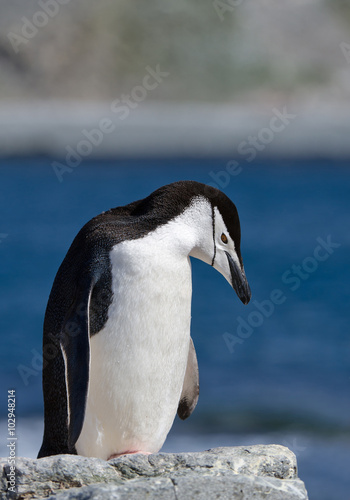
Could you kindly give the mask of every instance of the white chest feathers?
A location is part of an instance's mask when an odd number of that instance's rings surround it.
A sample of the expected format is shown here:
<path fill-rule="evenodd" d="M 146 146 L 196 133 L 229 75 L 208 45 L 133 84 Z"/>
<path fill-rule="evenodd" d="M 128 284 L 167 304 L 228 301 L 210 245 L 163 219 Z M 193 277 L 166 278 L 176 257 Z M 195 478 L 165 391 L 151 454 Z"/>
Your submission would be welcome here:
<path fill-rule="evenodd" d="M 110 253 L 113 298 L 109 309 L 107 322 L 102 330 L 90 339 L 91 360 L 88 397 L 84 425 L 76 446 L 79 454 L 106 459 L 113 454 L 141 450 L 156 453 L 162 446 L 174 420 L 181 393 L 189 349 L 191 310 L 191 267 L 188 253 L 181 246 L 189 244 L 190 234 L 183 234 L 174 248 L 173 238 L 169 238 L 169 223 L 140 239 L 125 241 L 113 247 Z"/>

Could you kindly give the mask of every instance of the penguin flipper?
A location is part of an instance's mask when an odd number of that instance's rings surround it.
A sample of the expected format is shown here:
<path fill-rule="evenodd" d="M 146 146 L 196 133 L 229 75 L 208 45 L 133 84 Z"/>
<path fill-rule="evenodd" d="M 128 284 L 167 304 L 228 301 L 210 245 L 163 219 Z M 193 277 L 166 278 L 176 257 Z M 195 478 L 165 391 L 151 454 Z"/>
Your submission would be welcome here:
<path fill-rule="evenodd" d="M 197 403 L 199 395 L 199 374 L 198 367 L 197 358 L 192 338 L 190 338 L 190 342 L 189 349 L 188 358 L 183 387 L 178 407 L 177 413 L 179 417 L 183 420 L 189 417 L 193 411 Z"/>
<path fill-rule="evenodd" d="M 87 287 L 79 287 L 81 292 L 77 293 L 63 324 L 60 337 L 60 343 L 65 365 L 66 383 L 68 410 L 68 448 L 73 450 L 81 432 L 84 420 L 89 381 L 90 347 L 89 336 L 89 306 L 92 288 L 91 290 L 91 284 Z"/>

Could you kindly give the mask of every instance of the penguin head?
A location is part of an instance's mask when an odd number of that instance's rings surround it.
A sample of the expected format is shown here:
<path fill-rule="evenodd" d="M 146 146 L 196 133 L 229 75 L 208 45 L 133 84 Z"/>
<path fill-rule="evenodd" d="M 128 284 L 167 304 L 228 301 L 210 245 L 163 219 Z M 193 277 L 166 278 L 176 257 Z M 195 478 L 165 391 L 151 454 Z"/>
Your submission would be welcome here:
<path fill-rule="evenodd" d="M 197 244 L 189 254 L 209 264 L 222 274 L 236 292 L 240 300 L 245 304 L 249 303 L 251 296 L 251 291 L 245 273 L 240 249 L 241 237 L 240 223 L 237 209 L 233 202 L 223 193 L 216 189 L 205 186 L 204 193 L 204 197 L 209 208 L 209 210 L 204 211 L 199 224 L 200 230 L 200 236 Z M 210 216 L 210 228 L 208 222 Z"/>
<path fill-rule="evenodd" d="M 241 235 L 239 218 L 236 206 L 224 193 L 213 187 L 193 181 L 179 181 L 160 188 L 142 201 L 130 205 L 133 215 L 140 217 L 146 216 L 146 220 L 157 226 L 164 224 L 171 229 L 171 243 L 174 244 L 174 233 L 178 234 L 176 239 L 182 255 L 186 254 L 199 259 L 212 266 L 222 274 L 234 289 L 242 302 L 247 305 L 251 297 L 251 291 L 245 275 L 240 249 Z M 147 225 L 147 230 L 154 228 Z"/>
<path fill-rule="evenodd" d="M 248 282 L 246 278 L 242 259 L 240 251 L 240 225 L 237 211 L 232 203 L 229 199 L 231 206 L 231 212 L 228 218 L 224 219 L 224 215 L 217 206 L 213 206 L 213 247 L 214 245 L 213 257 L 211 265 L 222 274 L 231 285 L 239 298 L 244 304 L 248 304 L 251 297 L 251 291 Z"/>

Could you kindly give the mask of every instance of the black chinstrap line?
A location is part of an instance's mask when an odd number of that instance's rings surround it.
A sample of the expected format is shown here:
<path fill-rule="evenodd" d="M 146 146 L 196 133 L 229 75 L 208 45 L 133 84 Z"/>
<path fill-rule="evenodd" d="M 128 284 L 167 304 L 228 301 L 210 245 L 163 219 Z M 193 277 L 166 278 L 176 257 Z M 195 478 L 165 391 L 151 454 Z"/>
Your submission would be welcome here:
<path fill-rule="evenodd" d="M 212 222 L 213 232 L 213 236 L 214 252 L 212 261 L 211 266 L 213 267 L 214 265 L 216 254 L 215 234 L 215 213 L 213 205 L 212 208 Z"/>

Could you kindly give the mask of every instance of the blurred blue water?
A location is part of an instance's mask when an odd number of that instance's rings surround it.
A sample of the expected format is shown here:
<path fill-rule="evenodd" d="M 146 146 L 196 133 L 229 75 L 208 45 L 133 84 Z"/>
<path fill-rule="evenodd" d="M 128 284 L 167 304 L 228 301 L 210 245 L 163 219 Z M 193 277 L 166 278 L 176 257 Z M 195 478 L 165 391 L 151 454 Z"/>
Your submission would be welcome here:
<path fill-rule="evenodd" d="M 227 160 L 129 160 L 87 162 L 64 176 L 61 184 L 54 173 L 49 159 L 0 160 L 0 273 L 2 296 L 0 305 L 1 345 L 1 417 L 5 418 L 7 389 L 16 388 L 19 416 L 42 415 L 42 402 L 40 364 L 42 325 L 47 300 L 55 274 L 73 238 L 84 223 L 102 211 L 144 197 L 159 186 L 181 179 L 191 179 L 206 183 L 220 182 L 220 187 L 238 206 L 242 227 L 242 253 L 253 296 L 249 306 L 243 306 L 225 280 L 209 266 L 193 260 L 192 334 L 199 359 L 201 390 L 199 405 L 189 421 L 176 424 L 174 432 L 181 426 L 182 432 L 243 432 L 305 432 L 323 439 L 348 439 L 350 432 L 350 340 L 348 324 L 348 286 L 350 279 L 349 250 L 350 167 L 344 163 L 315 162 L 271 164 L 263 163 L 247 167 L 236 177 L 222 174 Z M 259 306 L 277 288 L 285 300 L 240 342 L 230 349 L 240 321 L 253 322 Z M 307 268 L 295 289 L 283 276 L 296 265 L 313 256 L 319 238 L 339 244 L 324 261 L 304 261 Z"/>

